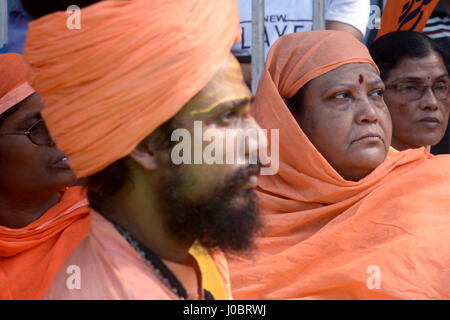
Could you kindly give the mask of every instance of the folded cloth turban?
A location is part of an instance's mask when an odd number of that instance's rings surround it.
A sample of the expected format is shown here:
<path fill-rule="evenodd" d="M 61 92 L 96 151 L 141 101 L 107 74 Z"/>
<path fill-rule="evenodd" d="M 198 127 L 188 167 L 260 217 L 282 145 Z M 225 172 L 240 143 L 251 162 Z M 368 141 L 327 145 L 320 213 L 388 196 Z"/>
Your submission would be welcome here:
<path fill-rule="evenodd" d="M 90 176 L 130 153 L 138 144 L 156 128 L 171 118 L 210 80 L 230 51 L 232 44 L 240 35 L 238 7 L 235 0 L 132 0 L 128 1 L 101 1 L 80 11 L 80 29 L 69 30 L 66 25 L 68 17 L 66 12 L 55 12 L 30 23 L 24 51 L 29 68 L 28 78 L 30 83 L 43 98 L 44 106 L 42 113 L 56 145 L 67 154 L 73 169 L 78 177 Z"/>

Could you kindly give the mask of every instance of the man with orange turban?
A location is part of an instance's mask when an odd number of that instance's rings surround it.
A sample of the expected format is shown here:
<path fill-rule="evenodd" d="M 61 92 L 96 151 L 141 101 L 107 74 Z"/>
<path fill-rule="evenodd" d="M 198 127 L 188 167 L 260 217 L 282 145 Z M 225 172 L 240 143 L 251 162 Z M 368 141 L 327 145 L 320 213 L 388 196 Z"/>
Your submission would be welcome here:
<path fill-rule="evenodd" d="M 66 261 L 46 295 L 47 299 L 178 299 L 231 298 L 227 267 L 221 251 L 239 252 L 250 247 L 259 222 L 253 191 L 259 164 L 208 164 L 201 162 L 177 164 L 173 155 L 175 129 L 181 129 L 196 138 L 198 126 L 216 132 L 260 129 L 249 112 L 251 95 L 243 81 L 238 61 L 230 54 L 231 45 L 239 37 L 239 16 L 236 2 L 228 0 L 133 0 L 129 1 L 101 1 L 81 9 L 81 30 L 66 29 L 66 12 L 57 12 L 41 17 L 30 24 L 24 51 L 29 67 L 29 81 L 43 97 L 45 107 L 42 114 L 57 145 L 65 151 L 78 178 L 86 178 L 91 209 L 91 227 L 87 236 Z M 190 145 L 182 151 L 184 160 L 192 150 L 194 156 L 206 150 L 206 146 L 186 143 L 184 135 L 182 143 Z M 249 144 L 246 153 L 252 153 L 257 144 Z M 218 154 L 226 151 L 216 148 Z"/>
<path fill-rule="evenodd" d="M 66 188 L 76 181 L 63 152 L 57 148 L 52 140 L 40 115 L 42 104 L 39 96 L 26 80 L 26 71 L 22 55 L 10 53 L 0 55 L 0 73 L 2 77 L 0 84 L 0 270 L 0 299 L 40 299 L 44 297 L 59 269 L 71 253 L 88 233 L 90 217 L 86 196 L 80 187 Z"/>
<path fill-rule="evenodd" d="M 450 196 L 450 158 L 446 156 L 432 156 L 423 148 L 398 152 L 389 149 L 392 131 L 391 119 L 383 99 L 384 86 L 377 67 L 371 58 L 366 47 L 351 36 L 338 31 L 315 31 L 288 35 L 280 38 L 271 49 L 255 98 L 256 119 L 262 128 L 279 128 L 279 173 L 274 176 L 260 176 L 257 191 L 265 225 L 262 234 L 256 241 L 257 250 L 253 259 L 235 258 L 229 262 L 234 299 L 450 299 Z"/>

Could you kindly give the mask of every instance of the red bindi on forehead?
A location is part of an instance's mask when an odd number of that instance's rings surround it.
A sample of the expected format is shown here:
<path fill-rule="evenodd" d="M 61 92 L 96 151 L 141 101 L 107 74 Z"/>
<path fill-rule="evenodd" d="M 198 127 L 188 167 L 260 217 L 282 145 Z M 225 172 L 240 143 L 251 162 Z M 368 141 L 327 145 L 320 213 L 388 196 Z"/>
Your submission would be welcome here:
<path fill-rule="evenodd" d="M 359 83 L 362 84 L 364 80 L 364 78 L 362 74 L 360 74 L 359 77 Z"/>

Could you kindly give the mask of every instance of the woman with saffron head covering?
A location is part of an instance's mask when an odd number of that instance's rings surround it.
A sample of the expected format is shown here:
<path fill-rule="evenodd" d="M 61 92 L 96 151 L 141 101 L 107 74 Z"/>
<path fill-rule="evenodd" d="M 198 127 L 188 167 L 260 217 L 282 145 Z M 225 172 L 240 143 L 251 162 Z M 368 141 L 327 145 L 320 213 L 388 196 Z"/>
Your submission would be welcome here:
<path fill-rule="evenodd" d="M 265 228 L 257 243 L 258 250 L 252 259 L 234 258 L 230 265 L 233 294 L 236 299 L 429 299 L 450 298 L 450 250 L 448 246 L 450 239 L 449 190 L 450 160 L 447 156 L 433 157 L 423 148 L 401 152 L 389 151 L 392 126 L 387 108 L 383 101 L 384 87 L 375 64 L 364 46 L 347 34 L 334 31 L 316 31 L 288 35 L 280 38 L 269 54 L 265 71 L 260 81 L 255 102 L 255 113 L 262 128 L 279 129 L 280 170 L 276 176 L 260 176 L 258 182 L 258 193 L 264 216 Z"/>
<path fill-rule="evenodd" d="M 42 104 L 39 96 L 25 80 L 25 67 L 21 54 L 0 54 L 0 71 L 2 78 L 0 85 L 0 270 L 0 299 L 42 299 L 56 274 L 59 268 L 88 231 L 89 223 L 87 200 L 79 187 L 65 189 L 76 181 L 63 152 L 55 146 L 40 115 Z"/>

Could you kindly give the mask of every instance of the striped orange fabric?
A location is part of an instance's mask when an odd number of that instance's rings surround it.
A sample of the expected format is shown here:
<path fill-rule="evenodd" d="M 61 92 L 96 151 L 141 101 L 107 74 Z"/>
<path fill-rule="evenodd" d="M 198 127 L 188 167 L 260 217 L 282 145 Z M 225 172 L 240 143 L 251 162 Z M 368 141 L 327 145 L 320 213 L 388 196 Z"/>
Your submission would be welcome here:
<path fill-rule="evenodd" d="M 388 0 L 385 8 L 382 14 L 380 30 L 378 30 L 376 39 L 387 33 L 402 30 L 410 30 L 418 32 L 421 32 L 425 26 L 428 19 L 439 2 L 439 0 Z"/>

